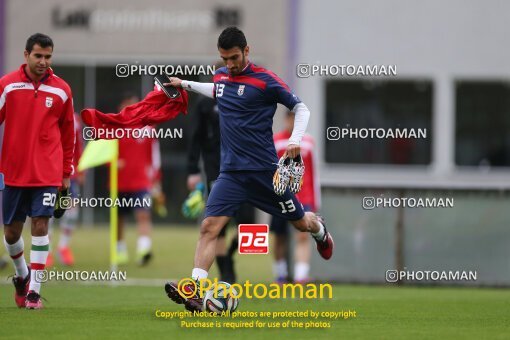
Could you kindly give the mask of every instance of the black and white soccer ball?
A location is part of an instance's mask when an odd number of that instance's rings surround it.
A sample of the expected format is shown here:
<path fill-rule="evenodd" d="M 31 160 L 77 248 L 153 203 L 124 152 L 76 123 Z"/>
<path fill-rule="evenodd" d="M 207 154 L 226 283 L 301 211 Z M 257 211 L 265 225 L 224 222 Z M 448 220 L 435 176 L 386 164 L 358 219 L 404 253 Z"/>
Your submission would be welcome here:
<path fill-rule="evenodd" d="M 237 309 L 239 302 L 238 296 L 238 292 L 227 282 L 219 281 L 212 286 L 205 294 L 203 300 L 203 307 L 204 311 L 220 314 L 223 312 L 233 312 Z"/>

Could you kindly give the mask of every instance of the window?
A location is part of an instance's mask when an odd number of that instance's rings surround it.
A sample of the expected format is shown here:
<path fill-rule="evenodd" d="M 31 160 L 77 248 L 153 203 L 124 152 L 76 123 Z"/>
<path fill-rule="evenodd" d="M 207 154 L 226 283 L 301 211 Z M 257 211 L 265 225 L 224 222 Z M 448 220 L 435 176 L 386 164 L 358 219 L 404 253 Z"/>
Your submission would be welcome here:
<path fill-rule="evenodd" d="M 66 81 L 71 88 L 72 91 L 74 108 L 76 112 L 80 112 L 84 108 L 85 88 L 85 66 L 51 66 L 57 76 L 61 78 Z"/>
<path fill-rule="evenodd" d="M 457 165 L 468 166 L 488 165 L 493 166 L 510 166 L 510 82 L 496 81 L 457 81 L 456 86 L 456 143 L 455 160 Z"/>
<path fill-rule="evenodd" d="M 118 106 L 126 93 L 135 94 L 139 97 L 141 97 L 141 76 L 134 75 L 127 77 L 117 77 L 115 67 L 111 66 L 101 66 L 96 68 L 96 96 L 95 94 L 96 102 L 96 108 L 101 111 L 107 113 L 118 112 L 119 108 Z"/>
<path fill-rule="evenodd" d="M 412 81 L 327 81 L 326 86 L 326 128 L 336 127 L 343 129 L 358 130 L 358 139 L 346 136 L 337 140 L 326 139 L 325 157 L 327 162 L 332 163 L 361 164 L 404 164 L 425 165 L 431 162 L 431 153 L 432 95 L 433 89 L 432 82 L 419 80 Z M 391 131 L 395 134 L 397 129 L 403 131 L 426 132 L 426 137 L 416 138 L 360 138 L 362 134 L 361 129 L 378 128 L 382 132 Z"/>

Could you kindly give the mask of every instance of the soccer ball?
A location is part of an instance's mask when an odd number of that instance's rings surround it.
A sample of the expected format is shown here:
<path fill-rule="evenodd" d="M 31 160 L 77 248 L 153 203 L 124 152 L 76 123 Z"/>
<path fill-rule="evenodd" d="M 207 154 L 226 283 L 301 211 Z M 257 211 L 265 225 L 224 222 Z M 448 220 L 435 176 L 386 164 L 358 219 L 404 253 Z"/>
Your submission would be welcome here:
<path fill-rule="evenodd" d="M 229 283 L 221 281 L 213 284 L 210 290 L 207 291 L 203 299 L 203 307 L 204 311 L 212 312 L 219 314 L 226 311 L 233 312 L 237 309 L 239 302 L 237 297 L 238 293 Z"/>

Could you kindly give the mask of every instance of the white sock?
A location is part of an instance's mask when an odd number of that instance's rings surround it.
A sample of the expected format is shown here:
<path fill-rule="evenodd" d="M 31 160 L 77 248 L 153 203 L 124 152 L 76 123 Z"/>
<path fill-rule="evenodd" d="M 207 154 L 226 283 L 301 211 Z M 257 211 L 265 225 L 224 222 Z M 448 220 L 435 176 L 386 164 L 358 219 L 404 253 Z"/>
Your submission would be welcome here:
<path fill-rule="evenodd" d="M 317 220 L 318 225 L 319 223 L 320 228 L 318 232 L 316 233 L 311 233 L 313 237 L 317 240 L 322 241 L 324 239 L 325 233 L 325 229 L 321 222 Z"/>
<path fill-rule="evenodd" d="M 149 251 L 150 251 L 152 243 L 151 238 L 148 236 L 140 236 L 137 241 L 137 252 L 140 253 L 145 253 Z"/>
<path fill-rule="evenodd" d="M 123 252 L 127 252 L 127 246 L 124 240 L 121 240 L 117 241 L 117 252 L 119 253 Z"/>
<path fill-rule="evenodd" d="M 308 263 L 304 262 L 299 262 L 295 264 L 294 271 L 294 280 L 296 281 L 300 281 L 307 280 L 309 277 L 309 269 L 310 267 Z"/>
<path fill-rule="evenodd" d="M 70 238 L 71 240 L 72 229 L 66 228 L 62 228 L 59 241 L 58 248 L 66 248 L 69 244 Z"/>
<path fill-rule="evenodd" d="M 288 272 L 287 263 L 285 259 L 281 259 L 273 262 L 273 272 L 274 276 L 276 279 L 281 278 L 287 278 L 288 274 Z"/>
<path fill-rule="evenodd" d="M 40 292 L 41 284 L 36 278 L 41 277 L 36 275 L 37 270 L 44 270 L 49 250 L 49 235 L 43 236 L 32 236 L 32 248 L 30 253 L 31 271 L 31 280 L 29 286 L 30 291 Z"/>
<path fill-rule="evenodd" d="M 77 223 L 79 215 L 79 210 L 77 207 L 73 207 L 70 209 L 68 209 L 61 219 L 60 224 L 61 229 L 63 228 L 70 229 L 74 229 Z"/>
<path fill-rule="evenodd" d="M 17 276 L 24 278 L 28 275 L 28 270 L 24 256 L 23 251 L 24 253 L 24 242 L 22 237 L 17 241 L 13 244 L 8 244 L 4 237 L 4 242 L 7 252 L 13 261 L 14 267 L 15 267 L 16 275 Z"/>
<path fill-rule="evenodd" d="M 191 276 L 194 280 L 198 280 L 205 279 L 208 277 L 208 272 L 200 268 L 193 268 Z"/>

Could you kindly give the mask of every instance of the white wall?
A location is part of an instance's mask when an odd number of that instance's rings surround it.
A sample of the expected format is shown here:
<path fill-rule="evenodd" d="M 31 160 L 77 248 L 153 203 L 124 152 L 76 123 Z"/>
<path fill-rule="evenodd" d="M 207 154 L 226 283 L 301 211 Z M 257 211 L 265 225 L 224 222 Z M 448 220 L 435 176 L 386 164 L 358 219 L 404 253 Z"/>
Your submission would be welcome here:
<path fill-rule="evenodd" d="M 299 40 L 297 63 L 343 64 L 397 64 L 398 78 L 424 78 L 432 80 L 434 85 L 432 137 L 433 161 L 431 167 L 412 167 L 406 169 L 391 167 L 325 165 L 322 147 L 326 132 L 325 122 L 325 78 L 316 76 L 295 81 L 296 92 L 311 110 L 313 118 L 310 123 L 310 131 L 319 141 L 319 151 L 322 161 L 321 167 L 322 183 L 328 185 L 391 186 L 395 185 L 430 186 L 510 187 L 509 170 L 482 172 L 478 169 L 461 170 L 454 168 L 454 80 L 460 78 L 475 78 L 510 79 L 510 47 L 508 43 L 510 15 L 510 3 L 502 1 L 463 1 L 459 0 L 447 1 L 434 0 L 425 2 L 420 1 L 390 0 L 385 1 L 327 0 L 311 1 L 299 0 Z"/>
<path fill-rule="evenodd" d="M 39 32 L 50 35 L 55 43 L 54 63 L 114 64 L 133 61 L 178 61 L 201 62 L 212 63 L 219 59 L 216 46 L 218 36 L 222 31 L 214 23 L 214 11 L 217 8 L 238 9 L 242 19 L 240 28 L 244 30 L 251 48 L 253 59 L 263 63 L 278 73 L 283 73 L 286 53 L 286 1 L 277 1 L 265 0 L 252 2 L 221 0 L 212 1 L 202 0 L 179 1 L 153 0 L 136 1 L 106 0 L 49 0 L 36 2 L 28 0 L 11 0 L 7 2 L 6 47 L 6 71 L 19 67 L 23 60 L 23 52 L 26 40 L 32 33 Z M 168 15 L 168 22 L 182 20 L 182 26 L 168 24 L 168 29 L 151 29 L 151 25 L 142 25 L 144 29 L 137 29 L 136 24 L 128 25 L 127 29 L 103 24 L 97 25 L 92 24 L 90 29 L 55 27 L 52 22 L 54 8 L 59 8 L 61 15 L 82 10 L 90 11 L 96 14 L 100 11 L 104 15 L 96 17 L 104 18 L 105 11 L 110 11 L 118 17 L 123 11 L 136 14 L 136 19 L 140 19 L 147 10 Z M 208 15 L 212 24 L 206 24 Z M 187 22 L 184 17 L 191 17 Z M 161 23 L 161 18 L 154 20 Z"/>

